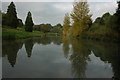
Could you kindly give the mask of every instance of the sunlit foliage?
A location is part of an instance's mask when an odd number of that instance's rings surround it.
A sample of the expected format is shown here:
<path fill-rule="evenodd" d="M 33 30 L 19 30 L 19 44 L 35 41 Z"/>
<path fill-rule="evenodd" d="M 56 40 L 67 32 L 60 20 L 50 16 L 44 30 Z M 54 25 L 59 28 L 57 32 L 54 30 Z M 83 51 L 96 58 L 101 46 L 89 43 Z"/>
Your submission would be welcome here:
<path fill-rule="evenodd" d="M 70 25 L 70 18 L 68 13 L 66 13 L 64 19 L 63 28 L 64 26 L 63 31 L 63 35 L 66 36 L 67 36 Z"/>
<path fill-rule="evenodd" d="M 74 37 L 78 37 L 82 34 L 81 33 L 89 29 L 91 22 L 92 24 L 91 17 L 92 15 L 89 14 L 90 10 L 89 12 L 88 3 L 86 1 L 82 1 L 80 0 L 76 2 L 74 2 L 73 8 L 73 12 L 71 13 L 71 17 L 73 21 L 72 27 L 72 31 L 74 32 L 72 32 Z"/>

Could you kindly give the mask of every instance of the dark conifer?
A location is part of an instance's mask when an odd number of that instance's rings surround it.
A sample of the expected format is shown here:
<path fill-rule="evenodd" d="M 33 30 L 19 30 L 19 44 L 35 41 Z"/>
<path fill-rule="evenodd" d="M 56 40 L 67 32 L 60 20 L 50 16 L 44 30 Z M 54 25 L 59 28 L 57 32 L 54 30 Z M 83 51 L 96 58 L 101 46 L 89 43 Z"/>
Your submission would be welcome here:
<path fill-rule="evenodd" d="M 25 23 L 25 31 L 30 32 L 34 31 L 33 30 L 33 26 L 34 24 L 32 18 L 31 12 L 29 11 L 27 15 L 27 17 Z"/>
<path fill-rule="evenodd" d="M 7 12 L 7 25 L 14 28 L 17 28 L 18 24 L 18 21 L 17 14 L 15 6 L 13 2 L 12 1 L 8 7 Z"/>

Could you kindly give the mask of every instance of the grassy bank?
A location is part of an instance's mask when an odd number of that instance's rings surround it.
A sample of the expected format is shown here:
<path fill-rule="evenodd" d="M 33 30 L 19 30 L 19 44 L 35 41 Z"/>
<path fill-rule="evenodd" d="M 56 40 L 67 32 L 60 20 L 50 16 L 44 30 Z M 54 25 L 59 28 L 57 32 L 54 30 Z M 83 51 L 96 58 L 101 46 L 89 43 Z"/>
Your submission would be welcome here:
<path fill-rule="evenodd" d="M 7 39 L 21 39 L 31 37 L 40 37 L 46 35 L 42 32 L 38 31 L 29 32 L 25 32 L 24 28 L 19 28 L 15 29 L 7 27 L 6 28 L 2 28 L 2 38 L 6 40 Z"/>
<path fill-rule="evenodd" d="M 54 33 L 50 32 L 46 33 L 38 31 L 28 32 L 25 31 L 24 28 L 19 28 L 19 27 L 16 29 L 15 29 L 8 27 L 3 27 L 2 30 L 2 36 L 3 40 L 7 40 L 16 39 L 22 39 L 32 37 L 36 37 L 49 36 L 61 36 L 57 33 Z"/>

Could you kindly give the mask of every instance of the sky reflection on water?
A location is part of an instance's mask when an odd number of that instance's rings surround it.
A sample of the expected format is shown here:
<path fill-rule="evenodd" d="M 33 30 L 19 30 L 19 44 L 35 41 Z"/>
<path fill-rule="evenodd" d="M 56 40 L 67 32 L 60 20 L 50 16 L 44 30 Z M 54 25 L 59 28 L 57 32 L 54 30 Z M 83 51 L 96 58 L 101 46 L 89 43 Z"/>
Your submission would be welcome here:
<path fill-rule="evenodd" d="M 12 41 L 3 41 L 3 78 L 111 78 L 114 76 L 118 77 L 119 75 L 119 71 L 117 71 L 118 69 L 119 64 L 116 63 L 119 61 L 119 56 L 118 52 L 119 48 L 117 45 L 118 44 L 110 44 L 99 42 L 87 41 L 74 39 L 70 40 L 63 38 L 65 39 L 63 39 L 59 37 L 47 37 L 45 38 L 32 38 L 24 40 Z M 114 52 L 114 56 L 113 54 Z"/>

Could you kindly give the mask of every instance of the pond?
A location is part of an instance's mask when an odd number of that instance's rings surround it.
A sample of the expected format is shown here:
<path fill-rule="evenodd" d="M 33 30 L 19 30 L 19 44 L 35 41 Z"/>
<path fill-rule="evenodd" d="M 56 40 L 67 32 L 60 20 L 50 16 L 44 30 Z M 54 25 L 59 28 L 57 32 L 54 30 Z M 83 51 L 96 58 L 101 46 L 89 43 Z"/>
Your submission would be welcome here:
<path fill-rule="evenodd" d="M 117 63 L 120 63 L 119 57 L 120 59 L 119 49 L 120 51 L 118 44 L 113 43 L 88 40 L 76 39 L 72 39 L 57 37 L 44 37 L 40 38 L 35 37 L 37 38 L 20 39 L 22 40 L 7 41 L 3 40 L 2 49 L 2 65 L 3 69 L 2 76 L 4 78 L 106 78 L 119 77 L 120 75 L 120 67 L 119 69 L 120 64 Z"/>

